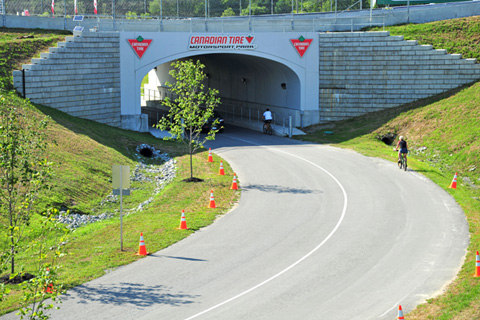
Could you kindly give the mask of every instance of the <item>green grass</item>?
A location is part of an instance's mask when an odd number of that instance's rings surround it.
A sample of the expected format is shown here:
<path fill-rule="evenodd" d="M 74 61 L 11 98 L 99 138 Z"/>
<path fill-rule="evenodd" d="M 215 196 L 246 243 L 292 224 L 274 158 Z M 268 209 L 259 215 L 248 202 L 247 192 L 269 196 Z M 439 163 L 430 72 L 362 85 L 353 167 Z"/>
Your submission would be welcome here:
<path fill-rule="evenodd" d="M 180 181 L 189 176 L 188 159 L 178 145 L 161 141 L 147 134 L 126 131 L 71 117 L 52 109 L 37 105 L 38 111 L 52 116 L 51 136 L 57 140 L 58 146 L 51 145 L 51 154 L 58 166 L 55 188 L 42 199 L 42 204 L 55 203 L 87 213 L 118 209 L 118 202 L 101 208 L 97 207 L 101 200 L 111 192 L 111 164 L 120 164 L 134 166 L 136 162 L 134 149 L 140 143 L 147 143 L 178 158 L 178 175 L 174 182 L 167 186 L 144 211 L 126 216 L 124 220 L 124 252 L 120 251 L 118 214 L 112 219 L 77 229 L 67 245 L 68 256 L 62 261 L 61 280 L 68 288 L 102 275 L 118 266 L 136 260 L 140 232 L 144 233 L 147 250 L 151 252 L 167 247 L 213 221 L 217 215 L 225 213 L 238 199 L 239 191 L 228 190 L 233 172 L 229 165 L 224 161 L 225 176 L 217 176 L 219 159 L 214 155 L 215 163 L 206 163 L 207 153 L 203 152 L 195 156 L 195 176 L 206 180 L 199 184 L 190 184 Z M 473 278 L 475 251 L 480 249 L 480 191 L 478 187 L 480 183 L 480 131 L 480 84 L 476 83 L 444 94 L 394 109 L 375 113 L 329 125 L 311 127 L 303 139 L 319 143 L 327 143 L 339 147 L 353 149 L 366 155 L 395 161 L 396 155 L 391 146 L 386 145 L 377 138 L 386 133 L 405 135 L 412 151 L 408 166 L 424 175 L 449 192 L 463 208 L 470 226 L 471 242 L 465 262 L 457 278 L 442 295 L 429 300 L 407 315 L 407 319 L 480 319 L 480 279 Z M 478 17 L 417 25 L 409 25 L 388 28 L 392 35 L 401 34 L 407 39 L 415 39 L 424 44 L 431 44 L 438 49 L 446 49 L 451 53 L 462 53 L 464 57 L 478 58 L 480 54 L 478 43 L 480 21 Z M 131 209 L 151 192 L 153 186 L 144 184 L 129 197 L 125 197 L 125 210 Z M 16 309 L 21 296 L 14 290 L 13 294 L 0 304 L 1 313 Z M 181 209 L 185 210 L 189 231 L 178 230 Z M 217 209 L 207 209 L 210 189 L 214 190 Z M 448 189 L 455 172 L 459 173 L 457 190 Z M 24 256 L 22 263 L 27 270 L 31 267 Z M 325 135 L 324 131 L 334 131 L 333 135 Z M 421 147 L 426 147 L 426 151 L 416 151 Z"/>
<path fill-rule="evenodd" d="M 138 250 L 140 231 L 144 234 L 147 251 L 156 252 L 186 237 L 193 232 L 212 223 L 218 216 L 228 211 L 238 199 L 240 191 L 229 190 L 234 172 L 224 160 L 225 177 L 217 175 L 220 157 L 214 156 L 215 163 L 206 163 L 208 153 L 204 150 L 194 156 L 194 176 L 205 180 L 200 183 L 187 183 L 181 181 L 190 176 L 189 158 L 183 145 L 158 139 L 149 134 L 123 130 L 87 120 L 76 118 L 51 108 L 32 104 L 28 109 L 30 116 L 40 118 L 47 114 L 51 118 L 48 133 L 50 143 L 48 148 L 49 160 L 55 163 L 55 174 L 51 189 L 40 197 L 36 208 L 40 212 L 51 205 L 86 214 L 99 214 L 103 212 L 115 212 L 115 216 L 111 219 L 78 228 L 71 235 L 65 248 L 68 254 L 59 262 L 63 266 L 59 273 L 59 281 L 69 288 L 100 276 L 113 269 L 141 258 L 135 254 Z M 143 211 L 137 212 L 132 209 L 152 196 L 155 187 L 154 183 L 132 182 L 130 195 L 123 198 L 124 217 L 123 221 L 124 251 L 120 251 L 119 201 L 102 203 L 112 191 L 112 164 L 129 165 L 132 172 L 140 160 L 135 148 L 144 142 L 177 159 L 177 177 L 152 199 Z M 5 54 L 7 64 L 0 74 L 0 80 L 9 84 L 6 89 L 11 87 L 11 70 L 17 69 L 51 45 L 37 46 L 35 50 L 23 52 L 21 59 L 14 59 Z M 0 30 L 0 46 L 9 47 L 16 53 L 15 46 L 33 48 L 31 39 L 18 40 L 21 30 Z M 6 299 L 0 302 L 0 315 L 19 307 L 22 297 L 17 285 L 8 285 L 12 291 Z M 16 262 L 17 270 L 35 273 L 30 257 L 20 250 Z M 27 239 L 34 239 L 41 216 L 35 215 L 31 222 Z M 52 39 L 58 36 L 61 41 L 65 36 L 45 31 L 34 32 L 34 37 Z M 179 230 L 181 210 L 185 210 L 189 230 Z M 214 190 L 217 209 L 208 209 L 210 190 Z M 21 97 L 8 95 L 8 104 L 20 105 Z M 144 163 L 154 166 L 160 166 L 162 161 L 143 158 Z M 0 245 L 2 251 L 8 248 L 2 237 Z M 58 239 L 50 239 L 48 246 L 56 245 Z M 5 226 L 0 226 L 0 233 L 5 234 Z"/>
<path fill-rule="evenodd" d="M 140 232 L 143 232 L 148 251 L 155 252 L 181 240 L 193 232 L 212 223 L 218 216 L 228 211 L 238 199 L 240 191 L 229 190 L 233 175 L 231 167 L 224 161 L 225 176 L 218 175 L 218 168 L 221 158 L 213 155 L 215 163 L 207 163 L 208 152 L 204 150 L 194 155 L 194 176 L 205 180 L 200 183 L 188 183 L 181 181 L 190 176 L 189 156 L 185 154 L 183 145 L 157 139 L 148 134 L 122 130 L 94 122 L 72 117 L 53 109 L 45 107 L 32 108 L 32 114 L 43 112 L 52 118 L 49 134 L 57 140 L 57 144 L 50 144 L 49 159 L 58 164 L 53 188 L 41 200 L 42 207 L 51 204 L 66 207 L 76 211 L 91 214 L 98 214 L 104 212 L 117 212 L 112 219 L 81 227 L 73 232 L 65 249 L 69 254 L 59 262 L 63 266 L 59 274 L 61 283 L 70 288 L 100 276 L 117 267 L 141 259 L 137 254 Z M 143 211 L 135 212 L 137 205 L 152 196 L 155 187 L 154 183 L 132 182 L 130 196 L 125 196 L 123 203 L 124 212 L 123 227 L 124 251 L 120 251 L 119 201 L 100 206 L 101 201 L 112 192 L 111 180 L 113 164 L 129 165 L 133 171 L 139 156 L 135 151 L 136 146 L 143 143 L 149 144 L 157 149 L 177 157 L 177 177 L 161 191 Z M 18 286 L 10 286 L 12 292 L 0 305 L 0 314 L 17 309 L 22 298 Z M 35 273 L 34 267 L 29 256 L 21 253 L 17 258 L 16 264 L 27 272 Z M 181 210 L 185 210 L 189 230 L 178 230 L 181 214 Z M 207 208 L 211 190 L 214 190 L 217 208 L 212 209 Z M 29 238 L 34 234 L 39 217 L 36 215 L 31 225 L 32 229 Z M 143 160 L 153 166 L 161 165 L 161 161 L 143 158 Z M 4 243 L 0 243 L 1 250 L 7 250 L 8 246 Z M 54 239 L 49 245 L 55 244 Z"/>
<path fill-rule="evenodd" d="M 480 248 L 480 84 L 479 82 L 443 94 L 396 108 L 366 115 L 333 124 L 313 126 L 307 129 L 307 135 L 299 138 L 303 140 L 351 149 L 368 156 L 382 158 L 395 162 L 398 154 L 378 138 L 388 133 L 405 136 L 409 145 L 409 167 L 414 170 L 423 174 L 451 194 L 463 209 L 469 224 L 471 239 L 465 262 L 456 278 L 440 296 L 430 299 L 405 316 L 409 319 L 457 319 L 480 319 L 480 279 L 472 277 L 475 271 L 475 254 Z M 480 48 L 479 44 L 480 16 L 466 19 L 459 19 L 430 23 L 422 25 L 409 25 L 386 28 L 393 35 L 405 35 L 405 39 L 415 39 L 424 44 L 431 44 L 438 49 L 448 49 L 448 53 L 462 53 L 463 57 L 476 58 L 480 57 Z M 457 189 L 448 189 L 456 172 L 458 172 Z M 334 131 L 331 136 L 324 131 Z"/>
<path fill-rule="evenodd" d="M 480 15 L 474 17 L 462 18 L 435 22 L 423 24 L 412 24 L 389 27 L 385 27 L 385 30 L 389 31 L 391 35 L 402 35 L 407 40 L 416 40 L 421 44 L 428 44 L 437 49 L 445 49 L 450 53 L 462 54 L 462 58 L 473 58 L 480 59 Z M 373 28 L 369 30 L 383 31 L 383 28 Z"/>
<path fill-rule="evenodd" d="M 0 28 L 0 87 L 9 90 L 13 89 L 13 83 L 12 70 L 21 70 L 23 64 L 28 64 L 33 57 L 39 57 L 41 52 L 48 52 L 48 48 L 55 46 L 57 42 L 64 40 L 66 35 L 72 33 L 65 31 L 56 31 L 36 29 L 35 30 L 27 29 L 16 29 Z"/>

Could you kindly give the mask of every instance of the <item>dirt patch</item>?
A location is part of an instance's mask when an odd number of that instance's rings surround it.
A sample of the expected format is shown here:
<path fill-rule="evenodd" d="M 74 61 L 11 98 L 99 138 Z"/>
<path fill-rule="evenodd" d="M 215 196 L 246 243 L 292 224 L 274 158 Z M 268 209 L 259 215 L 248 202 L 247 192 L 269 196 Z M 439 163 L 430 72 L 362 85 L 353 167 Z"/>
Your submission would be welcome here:
<path fill-rule="evenodd" d="M 29 280 L 35 278 L 35 276 L 31 274 L 27 273 L 21 273 L 14 277 L 15 278 L 10 279 L 10 274 L 5 275 L 1 277 L 0 276 L 0 281 L 5 284 L 19 284 Z"/>

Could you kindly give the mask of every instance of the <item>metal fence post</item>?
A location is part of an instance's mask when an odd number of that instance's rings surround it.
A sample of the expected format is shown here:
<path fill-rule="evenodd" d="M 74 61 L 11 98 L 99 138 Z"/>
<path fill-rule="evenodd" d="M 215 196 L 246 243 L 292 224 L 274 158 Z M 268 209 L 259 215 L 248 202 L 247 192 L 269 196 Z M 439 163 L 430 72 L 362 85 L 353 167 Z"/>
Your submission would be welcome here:
<path fill-rule="evenodd" d="M 66 0 L 64 0 L 64 20 L 63 18 L 64 22 L 64 30 L 67 30 L 67 23 L 66 18 L 67 14 L 66 7 Z"/>
<path fill-rule="evenodd" d="M 292 130 L 293 132 L 292 123 L 292 116 L 289 116 L 289 138 L 293 137 L 292 136 Z"/>
<path fill-rule="evenodd" d="M 115 0 L 112 0 L 112 14 L 113 26 L 113 30 L 116 31 L 116 13 Z"/>

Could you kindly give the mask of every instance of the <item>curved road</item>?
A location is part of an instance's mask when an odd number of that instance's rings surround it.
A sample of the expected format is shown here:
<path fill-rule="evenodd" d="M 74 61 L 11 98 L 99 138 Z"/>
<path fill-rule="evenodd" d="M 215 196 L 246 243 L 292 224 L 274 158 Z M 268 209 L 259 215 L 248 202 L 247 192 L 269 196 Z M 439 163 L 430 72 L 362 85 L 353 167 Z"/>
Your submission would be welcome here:
<path fill-rule="evenodd" d="M 304 143 L 232 127 L 211 144 L 212 150 L 228 161 L 237 172 L 242 193 L 239 205 L 212 225 L 199 231 L 177 244 L 69 291 L 59 309 L 52 313 L 52 319 L 326 319 L 396 319 L 399 303 L 406 313 L 423 301 L 439 292 L 457 273 L 463 261 L 469 239 L 468 226 L 462 211 L 448 194 L 418 173 L 400 171 L 394 163 L 363 156 L 351 151 Z"/>

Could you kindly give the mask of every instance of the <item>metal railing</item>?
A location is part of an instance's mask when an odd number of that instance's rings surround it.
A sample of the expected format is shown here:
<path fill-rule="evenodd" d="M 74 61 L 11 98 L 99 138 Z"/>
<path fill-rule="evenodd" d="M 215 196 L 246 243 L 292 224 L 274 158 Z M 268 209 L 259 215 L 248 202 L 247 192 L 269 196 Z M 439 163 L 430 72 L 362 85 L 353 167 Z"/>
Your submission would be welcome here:
<path fill-rule="evenodd" d="M 256 130 L 262 131 L 263 123 L 263 114 L 268 107 L 272 113 L 272 128 L 278 133 L 282 135 L 290 135 L 289 126 L 290 120 L 293 127 L 299 127 L 301 123 L 300 115 L 301 116 L 300 110 L 291 109 L 283 107 L 269 105 L 260 103 L 250 102 L 225 98 L 221 98 L 222 104 L 216 108 L 223 116 L 227 124 L 230 123 Z"/>
<path fill-rule="evenodd" d="M 146 101 L 159 101 L 164 99 L 166 97 L 162 93 L 157 90 L 141 87 L 141 95 L 143 100 Z"/>
<path fill-rule="evenodd" d="M 325 12 L 340 11 L 353 8 L 358 9 L 369 6 L 369 0 L 330 0 L 319 2 L 315 2 L 313 8 L 311 5 L 307 8 L 303 6 L 303 1 L 292 0 L 281 2 L 276 0 L 264 1 L 235 1 L 188 0 L 83 0 L 2 0 L 7 14 L 12 15 L 28 10 L 29 15 L 56 16 L 92 15 L 106 17 L 134 19 L 138 18 L 147 19 L 153 17 L 159 17 L 163 19 L 183 19 L 197 17 L 205 18 L 251 16 L 283 14 L 297 14 L 313 12 Z"/>
<path fill-rule="evenodd" d="M 0 27 L 14 27 L 71 30 L 76 26 L 83 26 L 85 31 L 116 31 L 175 32 L 269 32 L 306 31 L 319 32 L 356 31 L 366 27 L 395 25 L 405 23 L 422 23 L 471 16 L 480 14 L 480 1 L 474 1 L 421 5 L 415 5 L 378 9 L 357 10 L 358 4 L 364 4 L 359 9 L 368 8 L 367 1 L 359 2 L 354 0 L 342 1 L 340 6 L 333 7 L 332 3 L 339 4 L 338 0 L 329 0 L 320 3 L 329 5 L 311 9 L 312 13 L 307 13 L 297 6 L 298 1 L 292 1 L 292 7 L 287 9 L 275 8 L 269 12 L 260 12 L 249 10 L 247 2 L 239 0 L 238 7 L 242 2 L 242 10 L 234 10 L 233 16 L 222 16 L 224 12 L 216 12 L 208 0 L 204 0 L 207 5 L 203 9 L 183 12 L 175 10 L 171 12 L 165 9 L 156 11 L 149 6 L 154 3 L 162 3 L 167 6 L 168 1 L 178 3 L 178 7 L 186 10 L 188 7 L 181 4 L 196 1 L 198 6 L 198 0 L 155 0 L 147 2 L 147 0 L 112 0 L 99 2 L 97 13 L 94 15 L 93 0 L 56 0 L 54 10 L 51 9 L 52 0 L 0 0 L 0 8 L 3 12 Z M 72 21 L 73 15 L 83 15 L 83 21 Z M 356 10 L 345 10 L 353 4 Z"/>
<path fill-rule="evenodd" d="M 222 103 L 215 109 L 220 112 L 226 123 L 230 123 L 254 129 L 262 130 L 263 122 L 263 114 L 267 108 L 271 109 L 273 118 L 272 127 L 283 135 L 289 135 L 289 123 L 291 120 L 292 126 L 297 127 L 301 124 L 300 111 L 283 107 L 278 107 L 260 103 L 250 102 L 227 98 L 221 98 Z M 159 90 L 144 88 L 141 89 L 142 95 L 142 99 L 149 102 L 146 107 L 142 107 L 142 113 L 149 115 L 149 126 L 156 124 L 162 116 L 168 113 L 167 109 L 162 107 L 162 102 L 165 97 L 175 98 L 173 94 L 165 87 L 159 87 Z"/>

